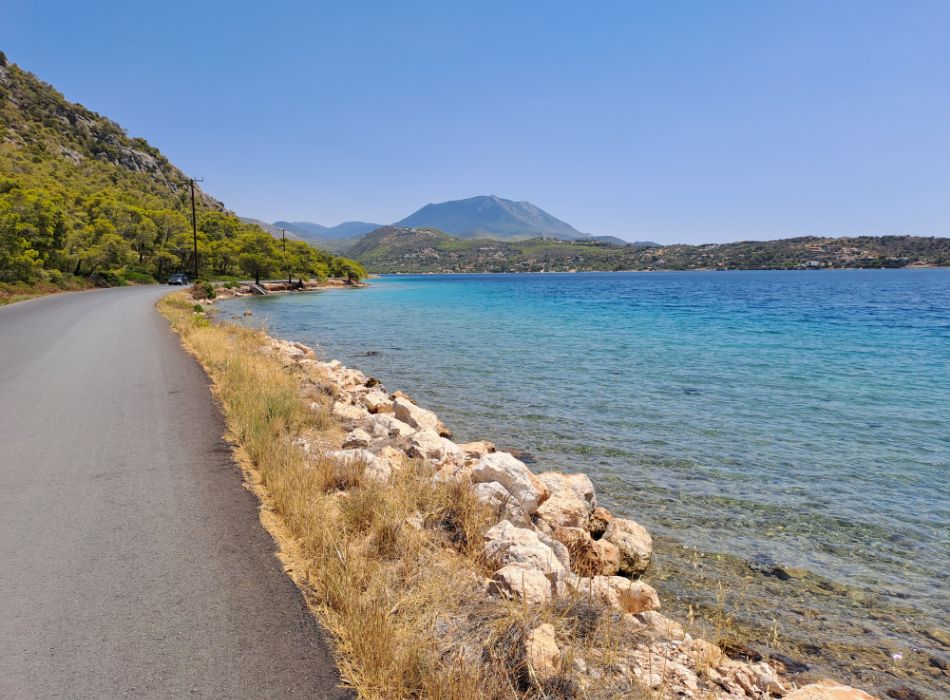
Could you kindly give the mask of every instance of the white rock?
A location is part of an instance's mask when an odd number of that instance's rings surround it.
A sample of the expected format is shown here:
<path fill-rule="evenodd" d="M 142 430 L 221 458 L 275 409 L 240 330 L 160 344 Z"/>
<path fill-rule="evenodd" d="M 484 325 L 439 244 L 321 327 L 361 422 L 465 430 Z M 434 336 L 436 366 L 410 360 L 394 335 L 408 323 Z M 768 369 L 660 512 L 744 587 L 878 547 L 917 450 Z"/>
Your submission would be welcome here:
<path fill-rule="evenodd" d="M 484 455 L 473 467 L 471 474 L 474 483 L 499 482 L 519 502 L 526 513 L 533 514 L 549 495 L 547 488 L 524 464 L 505 451 Z"/>
<path fill-rule="evenodd" d="M 389 479 L 392 473 L 392 467 L 388 460 L 380 457 L 365 449 L 345 449 L 326 452 L 326 456 L 332 458 L 341 468 L 341 473 L 351 470 L 354 465 L 362 464 L 364 468 L 362 474 L 364 478 L 380 481 L 385 481 Z"/>
<path fill-rule="evenodd" d="M 527 660 L 529 671 L 537 678 L 542 681 L 555 677 L 559 672 L 561 661 L 561 653 L 556 641 L 555 631 L 553 625 L 545 623 L 532 630 L 527 636 L 525 642 L 525 656 Z"/>
<path fill-rule="evenodd" d="M 531 521 L 520 505 L 508 491 L 498 482 L 486 482 L 473 485 L 473 490 L 476 497 L 479 501 L 488 506 L 502 518 L 520 526 L 530 527 Z"/>
<path fill-rule="evenodd" d="M 785 700 L 874 700 L 873 696 L 861 690 L 828 679 L 824 679 L 792 691 L 785 696 Z"/>
<path fill-rule="evenodd" d="M 646 611 L 660 609 L 659 597 L 654 589 L 642 581 L 632 581 L 626 578 L 617 576 L 596 576 L 583 578 L 571 576 L 564 579 L 575 592 L 607 605 L 623 613 L 637 614 Z"/>
<path fill-rule="evenodd" d="M 446 461 L 461 463 L 464 459 L 464 453 L 454 442 L 442 437 L 436 431 L 429 429 L 415 431 L 408 439 L 408 445 L 407 454 L 412 457 L 417 457 L 439 463 Z"/>
<path fill-rule="evenodd" d="M 343 443 L 343 448 L 345 449 L 366 448 L 370 443 L 372 439 L 372 436 L 364 430 L 360 428 L 356 428 L 347 435 Z"/>
<path fill-rule="evenodd" d="M 519 528 L 507 521 L 502 521 L 485 532 L 484 538 L 484 551 L 489 562 L 496 566 L 501 567 L 511 563 L 524 563 L 541 570 L 544 574 L 561 574 L 567 572 L 552 550 L 540 540 L 537 533 L 526 528 Z"/>
<path fill-rule="evenodd" d="M 439 420 L 435 413 L 422 408 L 402 397 L 397 397 L 392 403 L 395 417 L 418 430 L 424 430 L 429 429 L 438 433 Z"/>
<path fill-rule="evenodd" d="M 331 414 L 348 427 L 355 427 L 364 421 L 369 415 L 365 409 L 361 407 L 336 401 L 333 405 Z"/>
<path fill-rule="evenodd" d="M 648 531 L 636 522 L 621 518 L 613 518 L 608 524 L 602 539 L 616 545 L 620 552 L 620 572 L 630 575 L 638 575 L 642 573 L 648 568 L 652 554 L 652 539 Z"/>
<path fill-rule="evenodd" d="M 542 605 L 550 601 L 553 596 L 553 589 L 551 581 L 541 570 L 528 564 L 520 563 L 510 563 L 495 572 L 489 585 L 489 592 L 496 593 L 515 599 L 522 600 L 529 605 Z"/>
<path fill-rule="evenodd" d="M 494 443 L 483 440 L 461 444 L 460 448 L 464 451 L 467 458 L 478 459 L 488 454 L 496 452 L 496 448 Z"/>
<path fill-rule="evenodd" d="M 589 478 L 582 474 L 565 474 L 550 472 L 539 475 L 539 478 L 548 489 L 551 495 L 538 509 L 538 516 L 553 527 L 556 525 L 568 527 L 586 527 L 590 514 L 596 506 L 596 498 L 593 485 Z"/>
<path fill-rule="evenodd" d="M 373 414 L 391 412 L 393 409 L 393 403 L 389 398 L 387 394 L 377 389 L 373 389 L 362 395 L 360 400 L 365 407 Z"/>
<path fill-rule="evenodd" d="M 376 437 L 407 438 L 417 431 L 407 424 L 399 420 L 392 415 L 387 413 L 377 413 L 369 419 L 370 432 Z"/>

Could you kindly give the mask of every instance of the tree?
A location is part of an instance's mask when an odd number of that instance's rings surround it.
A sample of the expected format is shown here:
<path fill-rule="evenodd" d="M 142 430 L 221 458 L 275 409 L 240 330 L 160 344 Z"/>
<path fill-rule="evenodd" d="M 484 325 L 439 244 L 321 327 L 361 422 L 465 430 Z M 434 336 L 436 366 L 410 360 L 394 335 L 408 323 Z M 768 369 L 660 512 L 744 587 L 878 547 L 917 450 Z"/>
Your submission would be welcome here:
<path fill-rule="evenodd" d="M 239 264 L 242 270 L 255 277 L 255 283 L 260 284 L 261 277 L 272 274 L 278 268 L 280 261 L 273 237 L 258 228 L 258 232 L 245 233 L 238 238 Z"/>

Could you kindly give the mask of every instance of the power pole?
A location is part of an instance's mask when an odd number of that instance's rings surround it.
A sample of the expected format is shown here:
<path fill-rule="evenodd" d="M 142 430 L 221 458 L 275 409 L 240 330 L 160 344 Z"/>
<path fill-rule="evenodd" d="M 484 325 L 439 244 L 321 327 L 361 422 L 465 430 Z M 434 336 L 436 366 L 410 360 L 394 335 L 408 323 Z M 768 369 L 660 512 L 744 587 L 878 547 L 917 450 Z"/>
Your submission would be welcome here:
<path fill-rule="evenodd" d="M 193 245 L 194 267 L 194 280 L 197 284 L 199 273 L 197 238 L 196 216 L 195 193 L 195 182 L 203 182 L 203 179 L 190 178 L 192 216 L 193 230 Z"/>
<path fill-rule="evenodd" d="M 282 227 L 281 231 L 282 235 L 282 241 L 283 255 L 284 261 L 287 266 L 288 278 L 288 285 L 292 285 L 292 272 L 288 260 L 286 256 L 286 239 L 285 235 L 286 231 Z"/>

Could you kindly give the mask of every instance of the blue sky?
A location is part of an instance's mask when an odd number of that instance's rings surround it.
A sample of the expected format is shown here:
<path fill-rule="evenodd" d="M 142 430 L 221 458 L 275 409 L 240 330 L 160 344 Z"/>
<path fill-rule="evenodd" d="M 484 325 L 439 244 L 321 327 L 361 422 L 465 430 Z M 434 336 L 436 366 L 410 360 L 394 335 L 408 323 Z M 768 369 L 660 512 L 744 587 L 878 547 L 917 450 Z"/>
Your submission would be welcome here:
<path fill-rule="evenodd" d="M 69 98 L 119 121 L 132 135 L 145 137 L 190 174 L 205 178 L 205 188 L 243 216 L 335 223 L 349 219 L 391 223 L 427 203 L 488 193 L 531 202 L 584 231 L 665 242 L 707 242 L 809 235 L 889 234 L 950 235 L 950 3 L 943 0 L 732 2 L 367 2 L 57 2 L 5 0 L 0 5 L 0 46 L 10 59 L 56 86 Z"/>

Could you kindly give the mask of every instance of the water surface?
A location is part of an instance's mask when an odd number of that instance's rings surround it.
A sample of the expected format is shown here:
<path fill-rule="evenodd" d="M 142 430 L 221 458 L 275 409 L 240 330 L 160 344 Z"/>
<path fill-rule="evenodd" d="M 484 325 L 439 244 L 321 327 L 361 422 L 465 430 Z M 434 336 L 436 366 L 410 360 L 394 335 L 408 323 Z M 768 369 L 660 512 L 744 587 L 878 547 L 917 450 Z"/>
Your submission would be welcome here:
<path fill-rule="evenodd" d="M 400 276 L 373 280 L 370 288 L 237 300 L 221 304 L 227 313 L 250 308 L 272 333 L 315 346 L 320 354 L 360 368 L 436 411 L 461 440 L 491 439 L 501 447 L 526 450 L 535 470 L 583 471 L 594 479 L 603 504 L 644 524 L 659 539 L 655 581 L 675 612 L 687 616 L 690 604 L 708 619 L 727 612 L 756 648 L 773 647 L 819 670 L 846 671 L 866 687 L 887 688 L 902 679 L 931 694 L 950 680 L 934 664 L 946 660 L 950 601 L 944 573 L 950 558 L 950 270 L 847 271 Z"/>

